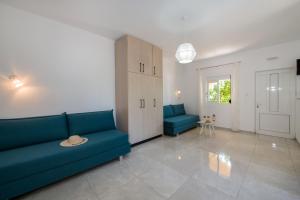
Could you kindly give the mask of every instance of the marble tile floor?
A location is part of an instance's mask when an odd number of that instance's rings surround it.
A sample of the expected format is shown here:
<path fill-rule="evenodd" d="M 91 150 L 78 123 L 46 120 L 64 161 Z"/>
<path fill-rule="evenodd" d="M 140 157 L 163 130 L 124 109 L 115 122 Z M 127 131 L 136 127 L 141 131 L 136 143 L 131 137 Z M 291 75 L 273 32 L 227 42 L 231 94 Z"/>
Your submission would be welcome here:
<path fill-rule="evenodd" d="M 194 129 L 174 138 L 165 136 L 133 148 L 131 153 L 121 161 L 116 160 L 111 162 L 28 194 L 16 199 L 31 200 L 131 200 L 214 200 L 221 199 L 252 200 L 256 199 L 267 200 L 300 200 L 300 146 L 295 140 L 259 135 L 233 132 L 217 128 L 215 136 L 199 136 L 199 129 Z"/>

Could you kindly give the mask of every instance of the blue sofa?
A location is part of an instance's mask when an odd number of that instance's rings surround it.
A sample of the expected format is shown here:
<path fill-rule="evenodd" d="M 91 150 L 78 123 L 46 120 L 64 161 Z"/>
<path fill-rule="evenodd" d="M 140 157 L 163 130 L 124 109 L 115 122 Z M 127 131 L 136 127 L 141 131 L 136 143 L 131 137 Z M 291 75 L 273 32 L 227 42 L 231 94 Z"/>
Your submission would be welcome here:
<path fill-rule="evenodd" d="M 164 123 L 164 133 L 167 135 L 171 136 L 175 136 L 188 130 L 197 127 L 197 123 L 200 119 L 199 116 L 186 114 L 184 106 L 184 104 L 180 104 L 176 105 L 167 105 L 163 107 Z"/>
<path fill-rule="evenodd" d="M 108 161 L 115 159 L 130 152 L 130 145 L 128 139 L 128 134 L 118 131 L 115 126 L 112 110 L 107 111 L 72 114 L 66 114 L 51 116 L 16 119 L 0 119 L 0 200 L 9 199 L 57 181 L 101 164 Z M 74 134 L 83 136 L 89 139 L 85 144 L 69 148 L 60 147 L 59 143 L 63 140 Z"/>

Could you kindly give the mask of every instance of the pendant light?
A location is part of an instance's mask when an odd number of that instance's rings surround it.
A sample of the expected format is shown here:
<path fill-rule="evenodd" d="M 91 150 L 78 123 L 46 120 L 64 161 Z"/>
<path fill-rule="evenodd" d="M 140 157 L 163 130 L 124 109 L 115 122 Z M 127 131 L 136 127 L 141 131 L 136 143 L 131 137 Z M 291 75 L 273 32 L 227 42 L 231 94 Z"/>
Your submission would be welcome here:
<path fill-rule="evenodd" d="M 197 54 L 195 50 L 195 49 L 191 43 L 183 43 L 179 45 L 176 51 L 176 52 L 175 56 L 179 63 L 184 64 L 191 63 L 195 58 Z M 182 17 L 183 25 L 187 17 Z M 183 27 L 184 29 L 184 26 Z"/>

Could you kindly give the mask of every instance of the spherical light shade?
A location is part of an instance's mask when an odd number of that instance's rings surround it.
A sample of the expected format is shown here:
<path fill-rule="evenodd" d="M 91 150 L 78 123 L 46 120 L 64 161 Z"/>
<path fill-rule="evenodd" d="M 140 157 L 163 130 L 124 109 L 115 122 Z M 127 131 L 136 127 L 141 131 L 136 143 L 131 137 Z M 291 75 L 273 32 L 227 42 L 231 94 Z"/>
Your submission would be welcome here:
<path fill-rule="evenodd" d="M 179 63 L 185 64 L 190 63 L 195 59 L 197 53 L 196 52 L 192 44 L 190 43 L 182 43 L 184 44 L 180 44 L 177 49 L 176 54 L 175 56 Z"/>

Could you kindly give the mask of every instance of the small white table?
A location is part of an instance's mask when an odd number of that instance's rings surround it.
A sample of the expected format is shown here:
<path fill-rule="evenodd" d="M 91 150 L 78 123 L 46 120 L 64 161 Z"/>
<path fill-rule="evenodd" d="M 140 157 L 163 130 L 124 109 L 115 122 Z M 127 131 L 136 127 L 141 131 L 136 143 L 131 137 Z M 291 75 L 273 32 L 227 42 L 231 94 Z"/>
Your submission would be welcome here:
<path fill-rule="evenodd" d="M 213 121 L 211 122 L 207 122 L 203 120 L 204 121 L 199 121 L 197 122 L 201 127 L 199 134 L 202 135 L 203 132 L 206 136 L 206 129 L 210 130 L 209 131 L 209 135 L 212 136 L 212 134 L 215 134 L 215 126 Z"/>

